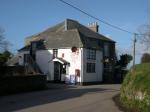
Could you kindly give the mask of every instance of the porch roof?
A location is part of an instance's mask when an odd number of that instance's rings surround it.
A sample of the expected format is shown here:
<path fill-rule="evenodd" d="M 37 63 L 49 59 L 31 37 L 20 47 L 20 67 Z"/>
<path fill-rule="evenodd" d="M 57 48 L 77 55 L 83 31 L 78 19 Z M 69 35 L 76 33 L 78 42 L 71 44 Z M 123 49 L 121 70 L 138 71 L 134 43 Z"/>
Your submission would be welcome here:
<path fill-rule="evenodd" d="M 60 62 L 62 64 L 70 64 L 70 63 L 62 58 L 59 58 L 57 57 L 52 60 L 52 61 L 56 62 Z"/>

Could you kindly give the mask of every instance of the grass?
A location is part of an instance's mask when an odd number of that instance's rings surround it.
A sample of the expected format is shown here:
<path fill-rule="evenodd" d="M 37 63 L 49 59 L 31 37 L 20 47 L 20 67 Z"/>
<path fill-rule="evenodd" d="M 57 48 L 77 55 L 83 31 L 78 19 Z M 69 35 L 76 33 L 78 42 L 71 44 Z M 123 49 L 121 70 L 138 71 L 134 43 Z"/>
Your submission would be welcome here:
<path fill-rule="evenodd" d="M 126 76 L 121 88 L 121 93 L 120 97 L 123 104 L 124 105 L 132 110 L 135 110 L 137 112 L 150 112 L 150 63 L 143 63 L 145 64 L 140 64 L 135 66 L 134 70 L 130 70 L 128 74 Z"/>

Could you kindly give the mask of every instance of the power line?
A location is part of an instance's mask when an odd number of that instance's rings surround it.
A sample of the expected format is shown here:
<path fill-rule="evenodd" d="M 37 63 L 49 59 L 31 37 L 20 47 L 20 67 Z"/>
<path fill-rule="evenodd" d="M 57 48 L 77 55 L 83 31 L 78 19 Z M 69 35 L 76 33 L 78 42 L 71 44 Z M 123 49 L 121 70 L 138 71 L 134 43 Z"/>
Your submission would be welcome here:
<path fill-rule="evenodd" d="M 63 0 L 58 0 L 61 2 L 69 6 L 82 13 L 90 17 L 103 23 L 111 27 L 124 32 L 131 34 L 135 34 L 134 32 L 129 31 L 117 26 L 110 23 L 104 20 L 98 18 L 94 16 L 87 12 L 86 12 L 79 8 Z M 150 35 L 138 33 L 136 33 L 136 35 L 146 36 L 150 36 Z"/>
<path fill-rule="evenodd" d="M 86 15 L 90 17 L 103 23 L 109 26 L 119 30 L 130 34 L 134 34 L 134 33 L 127 30 L 121 28 L 115 25 L 110 24 L 110 23 L 96 17 L 92 15 L 87 12 L 86 12 L 75 6 L 63 0 L 58 0 L 61 2 L 79 11 L 80 12 L 81 12 Z"/>
<path fill-rule="evenodd" d="M 135 64 L 135 47 L 137 40 L 137 36 L 141 36 L 139 35 L 144 36 L 150 36 L 150 35 L 138 33 L 136 33 L 129 31 L 117 26 L 105 21 L 94 16 L 87 12 L 86 12 L 79 8 L 63 0 L 58 0 L 61 2 L 69 6 L 82 13 L 90 17 L 103 23 L 111 27 L 124 32 L 134 35 L 133 44 L 133 67 Z"/>

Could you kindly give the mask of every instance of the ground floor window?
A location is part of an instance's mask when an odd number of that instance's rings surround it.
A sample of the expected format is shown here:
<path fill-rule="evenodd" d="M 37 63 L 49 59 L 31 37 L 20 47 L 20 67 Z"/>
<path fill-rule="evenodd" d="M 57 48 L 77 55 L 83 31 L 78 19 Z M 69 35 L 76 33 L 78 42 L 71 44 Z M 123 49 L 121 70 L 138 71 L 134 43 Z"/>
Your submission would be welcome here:
<path fill-rule="evenodd" d="M 87 73 L 95 73 L 95 63 L 87 63 L 87 71 L 86 69 Z"/>

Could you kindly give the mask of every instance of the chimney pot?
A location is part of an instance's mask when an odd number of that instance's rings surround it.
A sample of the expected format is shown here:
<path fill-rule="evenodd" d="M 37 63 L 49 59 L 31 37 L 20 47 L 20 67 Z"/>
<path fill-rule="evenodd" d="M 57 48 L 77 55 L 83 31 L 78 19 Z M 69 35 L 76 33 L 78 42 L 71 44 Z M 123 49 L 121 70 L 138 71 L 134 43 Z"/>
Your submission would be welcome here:
<path fill-rule="evenodd" d="M 98 30 L 99 26 L 97 22 L 92 22 L 88 23 L 88 28 L 96 32 L 98 32 Z"/>

